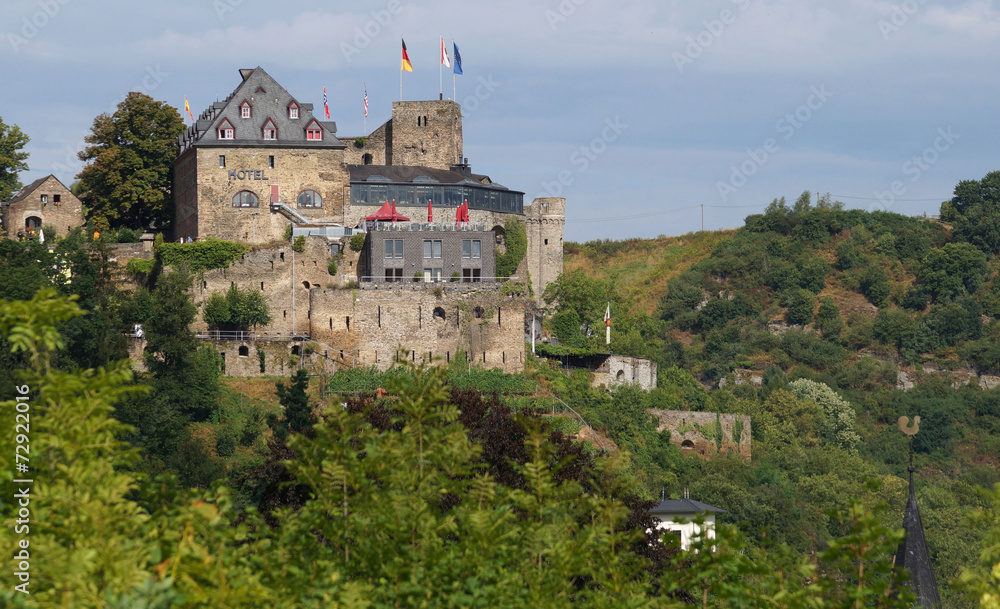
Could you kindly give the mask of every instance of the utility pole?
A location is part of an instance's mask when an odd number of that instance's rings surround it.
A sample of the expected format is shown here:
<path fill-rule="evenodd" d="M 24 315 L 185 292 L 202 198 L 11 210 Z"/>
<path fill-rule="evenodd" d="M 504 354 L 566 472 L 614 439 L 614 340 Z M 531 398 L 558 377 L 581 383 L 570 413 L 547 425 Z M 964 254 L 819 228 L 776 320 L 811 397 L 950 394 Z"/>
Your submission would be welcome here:
<path fill-rule="evenodd" d="M 704 231 L 704 203 L 700 203 L 701 211 L 701 231 Z"/>

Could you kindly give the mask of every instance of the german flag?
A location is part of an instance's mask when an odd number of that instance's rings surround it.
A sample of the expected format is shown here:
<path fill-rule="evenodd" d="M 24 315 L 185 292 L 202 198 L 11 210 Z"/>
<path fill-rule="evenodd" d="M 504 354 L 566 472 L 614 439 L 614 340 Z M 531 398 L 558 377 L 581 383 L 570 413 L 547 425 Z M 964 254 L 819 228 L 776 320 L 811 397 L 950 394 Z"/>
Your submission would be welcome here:
<path fill-rule="evenodd" d="M 413 70 L 412 65 L 409 59 L 406 46 L 405 41 L 401 39 L 402 45 L 402 56 L 401 71 L 407 71 L 412 72 Z"/>

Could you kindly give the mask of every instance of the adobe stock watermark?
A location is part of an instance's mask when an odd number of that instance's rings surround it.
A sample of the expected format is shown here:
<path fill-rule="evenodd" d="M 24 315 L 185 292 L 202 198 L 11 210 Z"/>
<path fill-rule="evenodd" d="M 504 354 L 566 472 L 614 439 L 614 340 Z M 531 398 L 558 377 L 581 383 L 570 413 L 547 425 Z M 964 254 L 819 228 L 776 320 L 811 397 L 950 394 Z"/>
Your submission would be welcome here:
<path fill-rule="evenodd" d="M 960 139 L 960 135 L 953 132 L 951 127 L 936 129 L 937 135 L 931 145 L 902 164 L 901 171 L 904 175 L 910 176 L 910 183 L 915 183 L 921 179 L 939 159 L 941 154 L 949 150 Z M 879 203 L 872 203 L 869 207 L 869 211 L 880 209 L 887 212 L 897 198 L 906 194 L 906 184 L 901 180 L 894 180 L 886 191 L 875 191 L 874 195 Z"/>
<path fill-rule="evenodd" d="M 747 149 L 746 158 L 738 165 L 732 163 L 729 181 L 717 181 L 716 186 L 723 201 L 728 201 L 728 197 L 747 183 L 748 178 L 756 174 L 772 156 L 779 152 L 781 148 L 776 138 L 768 138 L 757 149 Z M 825 85 L 812 86 L 806 101 L 791 112 L 786 114 L 775 123 L 775 130 L 787 141 L 794 137 L 813 117 L 815 112 L 823 108 L 832 95 Z"/>
<path fill-rule="evenodd" d="M 909 21 L 911 17 L 917 13 L 922 5 L 926 3 L 926 0 L 906 0 L 899 5 L 893 4 L 889 14 L 888 20 L 882 19 L 877 22 L 877 26 L 884 40 L 888 42 L 891 34 L 895 34 Z"/>
<path fill-rule="evenodd" d="M 701 23 L 705 29 L 694 35 L 687 37 L 688 44 L 682 53 L 675 51 L 672 56 L 675 64 L 680 73 L 683 73 L 685 65 L 691 64 L 704 53 L 705 49 L 711 46 L 725 32 L 727 27 L 735 23 L 738 15 L 746 10 L 750 5 L 752 0 L 729 0 L 739 7 L 739 11 L 735 12 L 729 8 L 721 10 L 716 18 L 705 20 Z"/>
<path fill-rule="evenodd" d="M 486 101 L 504 83 L 493 80 L 493 75 L 491 74 L 486 77 L 479 76 L 477 80 L 478 83 L 472 94 L 465 97 L 461 103 L 462 116 L 469 116 L 479 108 L 481 103 Z"/>
<path fill-rule="evenodd" d="M 547 8 L 544 14 L 547 21 L 552 30 L 556 31 L 558 23 L 566 22 L 568 18 L 574 14 L 579 6 L 583 5 L 588 0 L 561 0 L 557 6 L 557 12 Z"/>
<path fill-rule="evenodd" d="M 128 91 L 122 93 L 112 100 L 110 105 L 114 108 L 113 112 L 117 111 L 117 107 L 125 100 L 130 92 L 136 92 L 151 95 L 170 74 L 161 70 L 158 63 L 155 67 L 147 65 L 142 77 L 136 85 Z M 67 144 L 64 148 L 65 156 L 62 162 L 57 161 L 52 164 L 52 173 L 70 173 L 75 174 L 78 170 L 73 168 L 79 164 L 79 153 L 85 149 L 87 145 L 86 139 L 92 133 L 83 129 L 75 149 Z"/>
<path fill-rule="evenodd" d="M 552 197 L 559 197 L 563 191 L 564 187 L 571 185 L 576 179 L 576 174 L 584 172 L 590 167 L 591 163 L 597 160 L 606 150 L 609 144 L 616 141 L 630 126 L 622 122 L 618 115 L 613 118 L 608 117 L 604 118 L 604 126 L 599 135 L 586 144 L 581 146 L 569 156 L 569 162 L 577 169 L 573 170 L 566 169 L 559 172 L 554 181 L 543 181 L 541 187 Z"/>
<path fill-rule="evenodd" d="M 353 45 L 347 42 L 342 42 L 340 47 L 345 59 L 350 63 L 353 56 L 361 53 L 377 37 L 388 27 L 394 17 L 402 12 L 404 7 L 401 0 L 389 0 L 385 9 L 370 12 L 372 18 L 365 23 L 363 28 L 356 26 L 354 36 L 352 40 Z"/>
<path fill-rule="evenodd" d="M 38 10 L 28 16 L 23 17 L 20 23 L 20 27 L 17 32 L 8 32 L 7 37 L 10 44 L 15 53 L 19 53 L 21 47 L 38 36 L 41 31 L 52 21 L 71 0 L 40 0 L 37 2 Z"/>

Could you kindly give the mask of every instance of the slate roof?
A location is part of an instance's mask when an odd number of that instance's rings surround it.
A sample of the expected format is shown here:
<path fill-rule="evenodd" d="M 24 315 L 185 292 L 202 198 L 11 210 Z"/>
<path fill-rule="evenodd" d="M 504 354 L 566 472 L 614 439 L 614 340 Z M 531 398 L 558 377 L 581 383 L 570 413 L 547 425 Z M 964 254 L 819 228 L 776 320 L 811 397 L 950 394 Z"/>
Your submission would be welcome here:
<path fill-rule="evenodd" d="M 726 511 L 702 502 L 685 498 L 686 499 L 668 500 L 662 500 L 655 506 L 649 510 L 649 514 L 684 514 L 710 512 L 717 513 L 726 513 Z"/>
<path fill-rule="evenodd" d="M 385 177 L 390 183 L 409 183 L 413 182 L 424 185 L 443 184 L 456 184 L 467 181 L 476 186 L 485 186 L 501 190 L 510 190 L 503 186 L 492 182 L 488 176 L 479 174 L 467 174 L 456 171 L 417 166 L 355 165 L 348 165 L 350 181 L 370 183 L 375 181 L 368 178 Z"/>
<path fill-rule="evenodd" d="M 915 493 L 913 474 L 914 468 L 909 466 L 909 496 L 904 515 L 903 526 L 905 534 L 904 540 L 899 544 L 895 559 L 895 564 L 908 570 L 911 576 L 907 584 L 917 596 L 917 606 L 927 608 L 940 607 L 941 602 L 932 565 L 927 546 Z"/>
<path fill-rule="evenodd" d="M 240 69 L 242 81 L 224 101 L 214 103 L 201 113 L 193 125 L 179 137 L 181 153 L 193 146 L 300 148 L 330 149 L 347 147 L 336 136 L 336 122 L 324 121 L 313 115 L 313 104 L 299 102 L 265 71 L 259 65 L 256 69 Z M 315 119 L 324 131 L 322 141 L 306 140 L 306 127 Z M 227 119 L 234 129 L 234 139 L 218 140 L 217 128 Z M 264 140 L 262 128 L 269 118 L 277 130 L 277 140 Z M 289 119 L 288 107 L 293 101 L 299 106 L 299 119 Z M 251 118 L 241 118 L 241 106 L 245 100 L 251 104 Z"/>
<path fill-rule="evenodd" d="M 31 194 L 47 180 L 51 178 L 58 180 L 52 173 L 50 175 L 37 179 L 20 190 L 8 203 L 12 203 L 23 200 Z"/>

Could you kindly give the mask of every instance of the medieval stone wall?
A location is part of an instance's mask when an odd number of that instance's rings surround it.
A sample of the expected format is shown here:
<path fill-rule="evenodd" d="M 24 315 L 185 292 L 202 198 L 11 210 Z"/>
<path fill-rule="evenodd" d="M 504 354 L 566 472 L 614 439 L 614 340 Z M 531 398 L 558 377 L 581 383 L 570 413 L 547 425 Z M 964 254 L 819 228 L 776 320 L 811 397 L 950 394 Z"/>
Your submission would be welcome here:
<path fill-rule="evenodd" d="M 450 362 L 458 350 L 464 351 L 472 361 L 472 365 L 490 368 L 497 367 L 509 373 L 522 372 L 524 364 L 523 319 L 524 303 L 522 299 L 501 295 L 497 289 L 485 289 L 469 292 L 463 283 L 454 289 L 447 284 L 431 288 L 425 284 L 382 284 L 376 289 L 353 290 L 345 289 L 320 289 L 311 291 L 310 335 L 316 341 L 383 369 L 390 367 L 399 353 L 412 362 L 431 361 Z"/>
<path fill-rule="evenodd" d="M 591 386 L 596 387 L 602 386 L 609 388 L 625 385 L 633 385 L 647 391 L 655 389 L 657 380 L 657 364 L 648 359 L 621 355 L 611 355 L 605 361 L 592 375 Z"/>
<path fill-rule="evenodd" d="M 212 237 L 249 243 L 263 243 L 282 239 L 290 219 L 270 209 L 271 186 L 278 186 L 280 201 L 291 207 L 310 221 L 342 223 L 344 219 L 344 201 L 350 177 L 343 162 L 344 151 L 339 149 L 251 148 L 195 148 L 198 196 L 194 202 L 182 183 L 190 177 L 190 169 L 182 160 L 177 167 L 182 190 L 178 202 L 178 225 L 176 231 L 179 237 Z M 297 201 L 299 194 L 306 190 L 316 191 L 323 198 L 321 207 L 299 208 Z M 258 207 L 233 207 L 233 197 L 242 191 L 252 192 L 258 199 Z M 194 207 L 197 220 L 193 235 L 190 209 Z M 274 167 L 270 167 L 273 156 Z"/>
<path fill-rule="evenodd" d="M 669 430 L 671 443 L 679 447 L 682 451 L 691 452 L 703 458 L 711 458 L 717 455 L 733 455 L 746 462 L 751 461 L 751 421 L 749 415 L 724 414 L 701 412 L 650 409 L 649 412 L 659 420 L 658 431 Z"/>
<path fill-rule="evenodd" d="M 193 290 L 194 302 L 200 306 L 214 292 L 226 293 L 234 282 L 238 287 L 259 290 L 266 296 L 273 322 L 266 328 L 256 328 L 262 330 L 292 333 L 294 320 L 294 331 L 304 333 L 309 331 L 309 291 L 321 288 L 339 279 L 328 274 L 328 265 L 332 258 L 330 244 L 325 238 L 312 237 L 306 239 L 305 252 L 295 253 L 287 242 L 269 247 L 262 247 L 246 254 L 227 269 L 214 269 L 195 279 Z M 196 331 L 208 330 L 208 326 L 199 318 L 191 327 Z"/>
<path fill-rule="evenodd" d="M 83 225 L 82 205 L 80 200 L 74 195 L 56 178 L 50 175 L 22 199 L 14 201 L 4 206 L 3 223 L 8 238 L 16 238 L 18 231 L 24 229 L 29 218 L 38 218 L 42 227 L 51 226 L 55 228 L 59 236 L 66 236 L 72 229 Z"/>
<path fill-rule="evenodd" d="M 365 144 L 361 147 L 357 147 L 354 142 L 354 138 L 341 138 L 347 146 L 344 152 L 345 163 L 351 165 L 392 165 L 391 141 L 392 129 L 392 123 L 390 119 L 365 137 Z M 366 154 L 371 155 L 366 164 Z"/>

